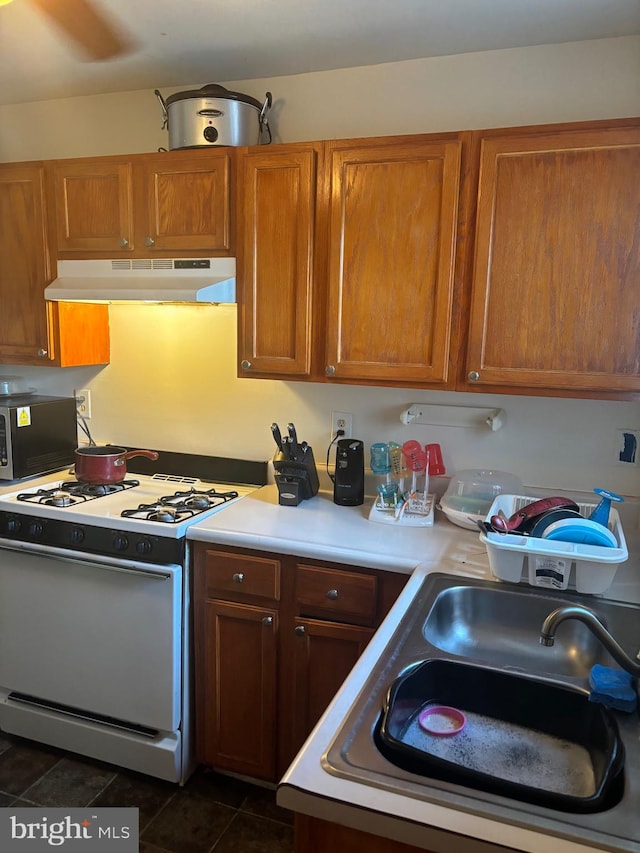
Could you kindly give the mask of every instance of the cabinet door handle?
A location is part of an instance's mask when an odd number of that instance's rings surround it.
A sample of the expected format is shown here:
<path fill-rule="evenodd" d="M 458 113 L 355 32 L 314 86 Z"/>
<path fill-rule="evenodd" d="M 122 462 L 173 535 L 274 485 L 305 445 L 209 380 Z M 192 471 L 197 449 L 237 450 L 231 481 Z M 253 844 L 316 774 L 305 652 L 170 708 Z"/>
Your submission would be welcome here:
<path fill-rule="evenodd" d="M 334 365 L 327 365 L 325 368 L 325 372 L 327 376 L 332 376 L 336 373 L 336 369 Z"/>
<path fill-rule="evenodd" d="M 338 597 L 338 590 L 336 589 L 331 589 L 326 592 L 326 597 L 331 600 L 336 600 Z"/>
<path fill-rule="evenodd" d="M 126 248 L 129 244 L 128 238 L 122 237 L 119 240 L 119 246 L 122 248 Z"/>
<path fill-rule="evenodd" d="M 262 623 L 263 625 L 268 627 L 273 625 L 273 617 L 271 616 L 266 616 L 262 618 Z"/>
<path fill-rule="evenodd" d="M 468 377 L 469 381 L 473 382 L 477 382 L 480 378 L 480 375 L 478 371 L 473 370 L 469 372 Z"/>
<path fill-rule="evenodd" d="M 155 240 L 153 237 L 149 236 L 145 236 L 144 241 L 144 242 L 147 247 L 151 247 L 155 244 Z"/>
<path fill-rule="evenodd" d="M 296 635 L 301 636 L 305 635 L 306 631 L 306 630 L 305 626 L 301 625 L 295 627 L 294 632 Z"/>
<path fill-rule="evenodd" d="M 247 359 L 243 359 L 241 362 L 241 367 L 245 370 L 249 370 L 252 366 L 251 362 Z"/>
<path fill-rule="evenodd" d="M 238 572 L 233 574 L 232 578 L 233 582 L 239 584 L 243 583 L 244 579 L 244 574 Z"/>
<path fill-rule="evenodd" d="M 37 352 L 38 357 L 43 358 L 47 357 L 48 353 L 48 351 L 47 350 L 43 348 L 39 348 Z"/>

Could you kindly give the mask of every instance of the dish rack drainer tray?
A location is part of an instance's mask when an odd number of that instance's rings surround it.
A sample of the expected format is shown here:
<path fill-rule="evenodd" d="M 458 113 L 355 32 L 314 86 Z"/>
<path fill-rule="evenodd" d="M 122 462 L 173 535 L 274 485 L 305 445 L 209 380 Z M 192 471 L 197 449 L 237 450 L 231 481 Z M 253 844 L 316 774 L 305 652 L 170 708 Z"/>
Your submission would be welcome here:
<path fill-rule="evenodd" d="M 414 511 L 409 500 L 405 512 L 398 512 L 392 507 L 381 507 L 377 500 L 373 502 L 368 517 L 369 521 L 387 524 L 393 524 L 410 527 L 431 527 L 434 523 L 434 495 L 428 494 L 426 498 L 422 495 L 419 511 Z"/>
<path fill-rule="evenodd" d="M 619 564 L 628 559 L 628 550 L 619 514 L 615 508 L 611 506 L 608 527 L 616 538 L 617 547 L 607 547 L 545 539 L 515 534 L 481 533 L 480 538 L 487 550 L 491 572 L 498 579 L 514 583 L 527 582 L 534 585 L 565 590 L 572 575 L 577 592 L 596 594 L 605 592 L 612 584 Z M 539 498 L 531 496 L 501 494 L 494 501 L 486 517 L 487 521 L 501 511 L 508 517 Z M 598 504 L 586 502 L 578 504 L 580 514 L 587 519 Z"/>

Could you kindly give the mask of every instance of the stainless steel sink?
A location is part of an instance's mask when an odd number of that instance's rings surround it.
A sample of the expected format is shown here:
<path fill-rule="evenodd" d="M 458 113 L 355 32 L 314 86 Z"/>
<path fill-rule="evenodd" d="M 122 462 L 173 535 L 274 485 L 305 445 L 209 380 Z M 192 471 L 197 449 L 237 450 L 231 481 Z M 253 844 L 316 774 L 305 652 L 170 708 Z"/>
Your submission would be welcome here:
<path fill-rule="evenodd" d="M 553 607 L 567 603 L 562 599 L 552 606 L 547 598 L 516 591 L 507 591 L 495 585 L 490 588 L 458 584 L 443 590 L 438 594 L 424 622 L 424 637 L 430 645 L 441 651 L 473 660 L 485 660 L 497 663 L 502 667 L 511 666 L 535 673 L 546 672 L 569 676 L 588 676 L 593 664 L 611 665 L 607 652 L 585 625 L 577 621 L 566 622 L 553 647 L 545 647 L 539 644 L 540 629 L 544 619 Z"/>
<path fill-rule="evenodd" d="M 615 851 L 639 851 L 640 823 L 637 819 L 637 804 L 640 800 L 640 716 L 611 712 L 625 758 L 616 795 L 597 813 L 562 812 L 541 803 L 523 801 L 504 791 L 474 788 L 449 775 L 416 772 L 414 767 L 400 766 L 381 751 L 379 737 L 383 708 L 397 679 L 425 661 L 452 661 L 486 674 L 512 672 L 527 680 L 528 703 L 543 720 L 553 714 L 544 685 L 565 685 L 588 700 L 588 674 L 594 663 L 617 666 L 582 623 L 566 622 L 558 627 L 555 646 L 550 648 L 539 644 L 540 629 L 547 613 L 568 603 L 590 607 L 605 623 L 627 653 L 636 654 L 640 621 L 640 606 L 570 592 L 554 593 L 514 584 L 458 578 L 438 573 L 426 577 L 421 589 L 380 658 L 379 667 L 371 673 L 325 755 L 324 768 L 329 773 L 425 801 L 434 802 L 522 826 L 540 828 L 553 835 Z M 521 692 L 516 678 L 514 690 Z"/>

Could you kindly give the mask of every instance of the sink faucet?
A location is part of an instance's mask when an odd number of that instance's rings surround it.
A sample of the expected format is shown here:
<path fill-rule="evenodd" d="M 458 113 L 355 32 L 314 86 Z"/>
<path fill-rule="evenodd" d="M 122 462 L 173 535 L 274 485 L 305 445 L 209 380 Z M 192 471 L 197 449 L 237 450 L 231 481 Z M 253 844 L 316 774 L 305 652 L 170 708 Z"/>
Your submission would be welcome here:
<path fill-rule="evenodd" d="M 546 617 L 541 628 L 540 643 L 545 646 L 554 646 L 555 633 L 559 624 L 568 619 L 575 619 L 584 623 L 599 640 L 618 664 L 633 676 L 640 676 L 640 650 L 633 661 L 608 631 L 598 616 L 588 608 L 578 605 L 562 606 L 554 610 Z"/>

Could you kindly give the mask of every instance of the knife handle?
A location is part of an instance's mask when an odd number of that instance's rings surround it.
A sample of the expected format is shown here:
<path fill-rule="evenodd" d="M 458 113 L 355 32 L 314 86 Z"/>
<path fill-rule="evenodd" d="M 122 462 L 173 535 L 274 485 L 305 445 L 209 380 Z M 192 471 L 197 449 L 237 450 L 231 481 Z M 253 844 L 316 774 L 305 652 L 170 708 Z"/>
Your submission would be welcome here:
<path fill-rule="evenodd" d="M 293 423 L 289 423 L 287 428 L 289 436 L 289 442 L 293 459 L 296 460 L 298 453 L 298 446 L 297 435 L 295 427 Z"/>
<path fill-rule="evenodd" d="M 271 426 L 271 430 L 276 444 L 279 450 L 283 450 L 283 445 L 281 432 L 278 424 L 274 422 Z"/>

